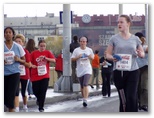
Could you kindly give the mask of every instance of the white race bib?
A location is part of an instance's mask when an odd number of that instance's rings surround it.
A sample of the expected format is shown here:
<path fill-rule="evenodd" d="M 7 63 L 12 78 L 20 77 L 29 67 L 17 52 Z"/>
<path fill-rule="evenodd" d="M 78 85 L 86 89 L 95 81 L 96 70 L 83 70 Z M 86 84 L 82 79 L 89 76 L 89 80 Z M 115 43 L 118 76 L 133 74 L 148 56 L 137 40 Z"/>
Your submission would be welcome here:
<path fill-rule="evenodd" d="M 85 65 L 89 64 L 89 62 L 88 57 L 84 58 L 80 58 L 80 65 L 84 65 L 85 67 Z"/>
<path fill-rule="evenodd" d="M 117 54 L 122 57 L 122 60 L 121 60 L 117 62 L 116 63 L 116 69 L 119 70 L 130 70 L 131 69 L 132 61 L 132 55 L 128 54 Z"/>
<path fill-rule="evenodd" d="M 19 65 L 20 73 L 21 76 L 27 75 L 26 74 L 25 66 L 23 65 Z"/>
<path fill-rule="evenodd" d="M 15 62 L 14 58 L 15 54 L 14 51 L 10 51 L 8 52 L 4 52 L 4 59 L 6 63 L 5 64 L 9 65 L 14 63 Z"/>
<path fill-rule="evenodd" d="M 40 76 L 45 75 L 47 72 L 46 65 L 41 65 L 43 66 L 38 66 L 37 68 L 39 77 Z"/>

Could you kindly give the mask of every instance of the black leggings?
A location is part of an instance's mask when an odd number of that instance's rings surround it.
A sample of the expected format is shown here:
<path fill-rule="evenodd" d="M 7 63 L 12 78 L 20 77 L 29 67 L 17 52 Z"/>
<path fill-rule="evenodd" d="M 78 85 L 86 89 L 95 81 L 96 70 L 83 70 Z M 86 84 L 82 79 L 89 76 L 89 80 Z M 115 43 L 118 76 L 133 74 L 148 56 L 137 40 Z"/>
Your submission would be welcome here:
<path fill-rule="evenodd" d="M 12 109 L 14 108 L 14 102 L 15 96 L 18 86 L 20 78 L 20 73 L 15 73 L 17 74 L 13 74 L 6 76 L 4 76 L 4 105 L 9 108 Z"/>
<path fill-rule="evenodd" d="M 108 94 L 108 98 L 110 96 L 111 92 L 110 82 L 111 76 L 112 73 L 106 73 L 102 72 L 101 75 L 102 73 L 102 95 L 105 96 Z"/>
<path fill-rule="evenodd" d="M 45 99 L 46 95 L 46 93 L 48 86 L 49 78 L 44 78 L 44 79 L 36 81 L 33 81 L 32 84 L 33 91 L 35 96 L 36 96 L 39 106 L 39 110 L 43 108 L 44 106 Z"/>
<path fill-rule="evenodd" d="M 114 79 L 115 85 L 118 91 L 120 102 L 120 106 L 119 111 L 122 112 L 126 111 L 127 112 L 136 112 L 138 111 L 137 98 L 138 98 L 137 96 L 137 92 L 139 77 L 139 70 L 129 71 L 122 71 L 124 72 L 116 70 L 114 72 Z M 124 105 L 123 102 L 124 98 L 126 99 L 125 107 L 125 111 L 124 109 Z M 120 94 L 121 90 L 124 91 L 124 95 L 122 95 Z"/>
<path fill-rule="evenodd" d="M 27 82 L 28 84 L 28 80 L 22 79 L 20 79 L 20 81 L 18 85 L 18 88 L 16 92 L 16 96 L 19 96 L 19 85 L 21 81 L 21 91 L 22 97 L 25 97 L 26 96 L 27 84 L 28 86 Z"/>

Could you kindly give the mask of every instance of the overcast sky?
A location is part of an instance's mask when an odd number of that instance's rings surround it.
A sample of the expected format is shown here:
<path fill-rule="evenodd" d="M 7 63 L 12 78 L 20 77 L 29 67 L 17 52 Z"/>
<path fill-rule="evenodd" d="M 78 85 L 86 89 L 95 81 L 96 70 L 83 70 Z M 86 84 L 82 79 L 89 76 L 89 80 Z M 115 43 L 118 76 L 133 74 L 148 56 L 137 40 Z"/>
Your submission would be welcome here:
<path fill-rule="evenodd" d="M 4 4 L 4 14 L 7 14 L 8 17 L 22 17 L 29 16 L 27 17 L 41 16 L 45 16 L 47 11 L 49 13 L 53 13 L 56 15 L 54 16 L 59 16 L 59 12 L 63 10 L 63 4 Z M 99 15 L 101 14 L 105 15 L 112 14 L 118 14 L 119 12 L 119 5 L 117 4 L 71 4 L 71 9 L 74 13 L 75 14 L 79 15 L 77 16 L 82 16 L 83 14 L 87 14 L 91 15 L 95 14 Z M 130 14 L 135 15 L 135 13 L 138 15 L 144 15 L 145 13 L 145 4 L 123 4 L 123 13 L 126 14 Z"/>

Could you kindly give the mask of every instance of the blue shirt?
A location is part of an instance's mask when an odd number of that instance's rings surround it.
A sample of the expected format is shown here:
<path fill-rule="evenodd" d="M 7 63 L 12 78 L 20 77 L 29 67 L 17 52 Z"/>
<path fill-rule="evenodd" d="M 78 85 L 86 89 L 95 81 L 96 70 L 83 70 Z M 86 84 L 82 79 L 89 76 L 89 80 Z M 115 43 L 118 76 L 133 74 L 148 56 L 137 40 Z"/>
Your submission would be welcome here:
<path fill-rule="evenodd" d="M 14 60 L 14 57 L 15 55 L 19 57 L 19 58 L 24 56 L 25 55 L 25 51 L 23 50 L 22 46 L 14 42 L 13 43 L 13 44 L 11 48 L 12 49 L 8 49 L 5 43 L 4 44 L 4 59 L 7 59 L 5 61 L 7 62 L 8 60 L 8 64 L 4 64 L 4 75 L 9 75 L 17 73 L 20 73 L 20 71 L 19 67 L 20 63 Z"/>

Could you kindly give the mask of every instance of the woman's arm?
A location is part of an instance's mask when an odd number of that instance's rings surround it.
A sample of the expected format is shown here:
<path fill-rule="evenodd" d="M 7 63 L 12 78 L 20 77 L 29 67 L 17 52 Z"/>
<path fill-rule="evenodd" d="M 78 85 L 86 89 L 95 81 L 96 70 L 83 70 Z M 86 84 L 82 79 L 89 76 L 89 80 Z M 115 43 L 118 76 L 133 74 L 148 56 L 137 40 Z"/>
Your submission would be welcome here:
<path fill-rule="evenodd" d="M 146 55 L 145 54 L 142 46 L 140 45 L 136 51 L 137 51 L 137 55 L 142 58 Z"/>
<path fill-rule="evenodd" d="M 113 46 L 109 45 L 108 46 L 106 50 L 106 54 L 105 57 L 109 60 L 113 61 L 114 59 L 112 55 L 113 51 Z"/>
<path fill-rule="evenodd" d="M 82 54 L 81 54 L 78 56 L 70 59 L 73 61 L 75 61 L 82 57 Z"/>
<path fill-rule="evenodd" d="M 14 55 L 14 60 L 20 63 L 24 64 L 25 62 L 25 56 L 23 56 L 20 58 L 16 55 L 15 57 Z"/>
<path fill-rule="evenodd" d="M 31 62 L 25 62 L 24 65 L 25 66 L 29 68 L 31 67 Z"/>
<path fill-rule="evenodd" d="M 55 63 L 56 61 L 56 60 L 52 58 L 44 57 L 44 59 L 50 62 L 51 62 Z"/>
<path fill-rule="evenodd" d="M 117 59 L 113 57 L 113 46 L 109 45 L 108 46 L 106 52 L 106 59 L 108 59 L 110 61 L 117 62 L 118 60 Z"/>

